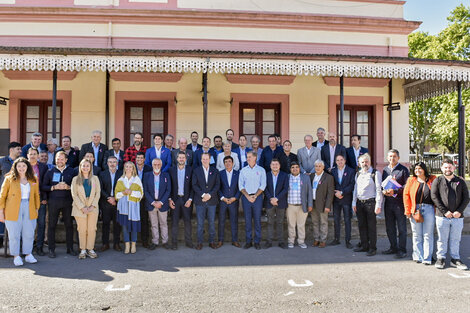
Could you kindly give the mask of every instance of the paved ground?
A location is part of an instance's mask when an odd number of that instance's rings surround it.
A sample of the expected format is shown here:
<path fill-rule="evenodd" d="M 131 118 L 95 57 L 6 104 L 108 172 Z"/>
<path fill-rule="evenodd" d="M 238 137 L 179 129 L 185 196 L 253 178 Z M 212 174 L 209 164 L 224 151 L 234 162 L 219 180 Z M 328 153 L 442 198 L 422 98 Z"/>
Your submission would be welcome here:
<path fill-rule="evenodd" d="M 126 255 L 112 251 L 102 253 L 97 260 L 81 260 L 66 255 L 63 246 L 58 247 L 58 259 L 39 258 L 39 263 L 18 268 L 13 267 L 11 258 L 7 259 L 0 258 L 0 312 L 98 311 L 107 310 L 113 312 L 418 312 L 470 312 L 470 272 L 463 272 L 453 268 L 441 270 L 415 263 L 408 259 L 396 260 L 389 256 L 380 255 L 369 257 L 340 246 L 333 247 L 283 250 L 277 247 L 266 250 L 243 250 L 227 245 L 215 251 L 205 246 L 202 252 L 181 247 L 178 251 L 157 250 L 151 251 L 139 247 L 136 255 Z M 470 236 L 464 236 L 462 243 L 462 258 L 470 265 Z M 379 250 L 387 248 L 387 239 L 379 239 Z"/>

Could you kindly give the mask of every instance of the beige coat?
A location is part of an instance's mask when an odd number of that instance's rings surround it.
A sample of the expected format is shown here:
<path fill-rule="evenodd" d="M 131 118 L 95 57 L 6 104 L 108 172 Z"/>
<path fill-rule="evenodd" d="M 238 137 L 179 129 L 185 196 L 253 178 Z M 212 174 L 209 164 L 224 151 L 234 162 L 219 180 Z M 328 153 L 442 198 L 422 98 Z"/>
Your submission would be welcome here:
<path fill-rule="evenodd" d="M 71 186 L 71 190 L 73 201 L 72 216 L 81 217 L 86 217 L 86 214 L 83 213 L 81 209 L 85 207 L 93 206 L 96 208 L 92 212 L 98 214 L 99 211 L 98 204 L 100 197 L 100 192 L 101 192 L 99 180 L 97 176 L 93 175 L 91 181 L 92 186 L 90 196 L 89 198 L 86 197 L 84 187 L 77 184 L 78 177 L 73 178 Z"/>

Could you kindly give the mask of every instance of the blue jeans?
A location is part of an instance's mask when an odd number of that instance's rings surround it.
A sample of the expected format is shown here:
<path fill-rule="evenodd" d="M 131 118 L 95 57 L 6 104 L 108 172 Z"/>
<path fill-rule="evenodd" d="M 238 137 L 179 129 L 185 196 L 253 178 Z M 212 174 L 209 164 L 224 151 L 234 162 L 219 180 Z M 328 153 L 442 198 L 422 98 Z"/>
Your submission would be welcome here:
<path fill-rule="evenodd" d="M 254 242 L 259 244 L 261 240 L 261 217 L 263 202 L 263 197 L 259 195 L 256 199 L 254 203 L 252 203 L 244 196 L 242 196 L 242 204 L 244 213 L 245 221 L 246 242 L 251 244 L 252 240 L 252 220 L 254 220 L 254 225 L 255 231 Z"/>
<path fill-rule="evenodd" d="M 124 242 L 131 242 L 129 241 L 136 242 L 137 240 L 137 231 L 129 232 L 126 226 L 122 226 L 122 230 L 123 234 Z M 130 237 L 129 235 L 130 233 Z"/>
<path fill-rule="evenodd" d="M 421 213 L 424 219 L 423 223 L 417 223 L 412 216 L 410 219 L 410 221 L 412 232 L 413 248 L 413 252 L 412 254 L 413 260 L 418 261 L 429 264 L 431 264 L 433 251 L 434 237 L 435 213 L 434 207 L 429 204 L 423 204 L 421 207 Z"/>
<path fill-rule="evenodd" d="M 20 209 L 17 221 L 5 221 L 9 236 L 10 254 L 14 256 L 20 255 L 20 242 L 22 242 L 22 246 L 23 254 L 28 255 L 32 253 L 34 238 L 34 234 L 36 226 L 36 219 L 31 220 L 29 212 L 29 199 L 24 199 L 26 200 L 21 200 Z"/>
<path fill-rule="evenodd" d="M 37 248 L 41 248 L 43 246 L 44 242 L 45 231 L 46 219 L 46 204 L 41 204 L 38 212 L 37 227 L 37 235 L 36 246 Z"/>
<path fill-rule="evenodd" d="M 459 251 L 462 231 L 464 223 L 463 222 L 463 218 L 448 218 L 444 217 L 436 216 L 436 224 L 438 235 L 437 247 L 437 251 L 436 255 L 438 259 L 445 259 L 447 254 L 448 246 L 450 251 L 450 255 L 452 259 L 460 259 Z"/>
<path fill-rule="evenodd" d="M 0 238 L 3 238 L 4 234 L 5 224 L 1 222 L 0 223 Z"/>
<path fill-rule="evenodd" d="M 208 205 L 205 203 L 201 205 L 196 205 L 197 225 L 197 238 L 198 244 L 202 244 L 204 237 L 204 223 L 207 215 L 207 217 L 209 228 L 209 243 L 214 243 L 216 233 L 215 226 L 216 205 Z"/>

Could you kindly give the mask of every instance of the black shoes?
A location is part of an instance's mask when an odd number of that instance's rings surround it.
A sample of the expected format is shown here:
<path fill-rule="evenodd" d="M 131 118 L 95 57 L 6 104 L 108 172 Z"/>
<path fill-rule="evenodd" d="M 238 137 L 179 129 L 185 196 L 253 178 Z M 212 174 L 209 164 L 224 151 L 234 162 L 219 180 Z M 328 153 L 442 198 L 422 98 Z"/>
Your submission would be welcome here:
<path fill-rule="evenodd" d="M 36 254 L 39 256 L 45 256 L 45 252 L 44 252 L 42 247 L 37 247 L 36 250 Z"/>
<path fill-rule="evenodd" d="M 73 249 L 72 247 L 71 249 L 67 249 L 67 254 L 71 255 L 72 256 L 77 256 L 78 254 L 78 252 L 74 250 Z"/>
<path fill-rule="evenodd" d="M 286 243 L 285 242 L 281 242 L 278 244 L 280 248 L 285 249 L 287 249 L 288 248 Z"/>
<path fill-rule="evenodd" d="M 260 250 L 261 248 L 260 243 L 255 243 L 254 246 L 256 250 Z"/>
<path fill-rule="evenodd" d="M 345 244 L 347 249 L 352 249 L 353 247 L 353 245 L 348 241 L 347 240 L 346 244 Z"/>
<path fill-rule="evenodd" d="M 353 251 L 356 252 L 367 252 L 370 250 L 360 247 L 355 248 Z"/>
<path fill-rule="evenodd" d="M 248 242 L 244 245 L 243 249 L 248 249 L 252 247 L 253 246 L 251 242 L 249 244 Z"/>
<path fill-rule="evenodd" d="M 382 254 L 386 255 L 390 255 L 398 253 L 396 252 L 398 251 L 391 248 L 390 249 L 383 251 L 382 250 Z"/>
<path fill-rule="evenodd" d="M 335 246 L 340 244 L 340 241 L 337 239 L 335 239 L 328 244 L 328 245 Z"/>
<path fill-rule="evenodd" d="M 263 248 L 266 249 L 273 247 L 272 246 L 272 242 L 270 241 L 266 241 L 266 242 Z"/>
<path fill-rule="evenodd" d="M 48 257 L 51 258 L 56 258 L 56 256 L 55 251 L 51 250 L 49 250 Z"/>
<path fill-rule="evenodd" d="M 177 243 L 173 243 L 171 247 L 172 250 L 177 250 L 178 248 L 178 247 Z"/>
<path fill-rule="evenodd" d="M 395 258 L 397 259 L 401 259 L 406 257 L 406 253 L 401 251 L 400 251 L 396 253 Z"/>
<path fill-rule="evenodd" d="M 151 244 L 146 248 L 150 250 L 155 250 L 157 247 L 157 245 L 156 245 L 153 243 Z"/>
<path fill-rule="evenodd" d="M 376 249 L 370 249 L 366 254 L 366 256 L 372 256 L 376 255 Z"/>
<path fill-rule="evenodd" d="M 189 248 L 192 249 L 194 248 L 194 246 L 192 242 L 187 242 L 185 245 L 187 245 L 185 246 Z"/>

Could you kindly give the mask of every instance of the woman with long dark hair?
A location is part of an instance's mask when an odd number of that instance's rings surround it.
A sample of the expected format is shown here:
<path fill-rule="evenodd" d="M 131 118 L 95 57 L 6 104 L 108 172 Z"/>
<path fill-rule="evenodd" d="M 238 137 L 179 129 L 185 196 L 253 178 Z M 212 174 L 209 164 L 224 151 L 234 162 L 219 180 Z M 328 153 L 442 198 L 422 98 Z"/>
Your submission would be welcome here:
<path fill-rule="evenodd" d="M 22 242 L 22 252 L 26 255 L 25 261 L 29 263 L 36 263 L 37 261 L 32 254 L 36 222 L 38 215 L 38 211 L 40 207 L 39 184 L 32 167 L 28 160 L 24 157 L 20 157 L 15 160 L 10 171 L 5 178 L 0 193 L 0 221 L 5 223 L 9 236 L 10 254 L 14 256 L 14 265 L 19 266 L 23 265 L 23 261 L 20 255 L 20 242 Z"/>
<path fill-rule="evenodd" d="M 415 262 L 430 265 L 432 261 L 433 248 L 434 238 L 435 210 L 433 202 L 431 198 L 431 187 L 432 183 L 436 177 L 434 175 L 430 175 L 424 162 L 418 162 L 412 167 L 411 176 L 406 183 L 403 196 L 405 209 L 405 214 L 410 221 L 412 231 L 413 249 L 412 257 Z M 419 212 L 424 218 L 424 222 L 417 222 L 414 217 Z"/>

